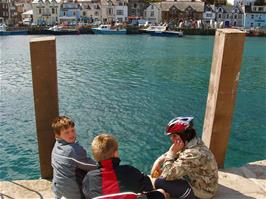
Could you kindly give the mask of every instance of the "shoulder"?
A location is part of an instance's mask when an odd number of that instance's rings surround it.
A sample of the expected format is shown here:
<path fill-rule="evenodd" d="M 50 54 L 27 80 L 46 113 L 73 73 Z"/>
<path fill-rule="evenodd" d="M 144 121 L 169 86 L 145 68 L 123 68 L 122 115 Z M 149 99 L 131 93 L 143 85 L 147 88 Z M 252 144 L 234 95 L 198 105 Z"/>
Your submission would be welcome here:
<path fill-rule="evenodd" d="M 72 148 L 70 149 L 73 154 L 84 154 L 85 153 L 86 155 L 86 150 L 77 142 L 75 142 L 75 143 L 68 145 Z"/>

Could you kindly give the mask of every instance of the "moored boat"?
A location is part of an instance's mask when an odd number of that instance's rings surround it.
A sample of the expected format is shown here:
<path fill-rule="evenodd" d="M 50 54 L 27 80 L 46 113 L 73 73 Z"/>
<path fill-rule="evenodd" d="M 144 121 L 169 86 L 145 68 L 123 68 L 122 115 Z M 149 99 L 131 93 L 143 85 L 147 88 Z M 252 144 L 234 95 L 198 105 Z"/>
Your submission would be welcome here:
<path fill-rule="evenodd" d="M 19 30 L 11 31 L 7 31 L 7 26 L 4 24 L 0 24 L 0 36 L 16 35 L 27 35 L 28 33 L 28 31 L 26 30 Z"/>
<path fill-rule="evenodd" d="M 155 31 L 150 33 L 152 37 L 153 36 L 158 36 L 173 37 L 183 37 L 183 32 L 181 31 L 168 31 L 164 30 L 166 31 Z"/>
<path fill-rule="evenodd" d="M 47 30 L 46 30 L 49 34 L 58 35 L 75 35 L 79 34 L 79 31 L 75 29 L 63 28 L 65 27 L 59 26 L 54 26 L 52 27 Z"/>
<path fill-rule="evenodd" d="M 127 32 L 128 31 L 124 28 L 117 27 L 113 27 L 110 25 L 100 25 L 100 26 L 96 28 L 92 28 L 93 33 L 96 34 L 126 34 Z"/>

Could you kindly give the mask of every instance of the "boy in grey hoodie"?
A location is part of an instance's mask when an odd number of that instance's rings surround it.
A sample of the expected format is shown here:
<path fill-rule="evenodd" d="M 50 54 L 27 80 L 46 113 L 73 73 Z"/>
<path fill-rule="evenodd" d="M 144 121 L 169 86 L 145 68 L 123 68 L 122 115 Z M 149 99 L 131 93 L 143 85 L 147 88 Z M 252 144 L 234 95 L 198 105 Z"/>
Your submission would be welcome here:
<path fill-rule="evenodd" d="M 75 123 L 69 118 L 65 116 L 58 116 L 52 123 L 52 127 L 55 135 L 56 141 L 52 153 L 53 180 L 52 187 L 57 199 L 64 198 L 70 199 L 74 199 L 85 198 L 81 190 L 82 188 L 82 181 L 87 172 L 96 169 L 96 162 L 87 156 L 86 150 L 81 146 L 79 144 L 76 140 L 77 135 L 75 129 Z"/>

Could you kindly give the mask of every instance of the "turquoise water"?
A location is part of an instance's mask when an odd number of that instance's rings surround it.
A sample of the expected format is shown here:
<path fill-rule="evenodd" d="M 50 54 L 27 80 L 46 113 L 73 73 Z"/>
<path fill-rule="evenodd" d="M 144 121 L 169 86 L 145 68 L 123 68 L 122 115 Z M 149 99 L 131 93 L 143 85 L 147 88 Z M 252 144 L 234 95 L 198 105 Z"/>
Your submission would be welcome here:
<path fill-rule="evenodd" d="M 108 131 L 117 137 L 120 143 L 120 156 L 124 163 L 132 164 L 144 172 L 148 173 L 155 158 L 168 149 L 170 142 L 163 134 L 166 123 L 176 115 L 193 115 L 195 119 L 195 126 L 199 135 L 201 135 L 205 111 L 214 37 L 210 36 L 187 36 L 183 38 L 164 38 L 141 35 L 113 36 L 89 35 L 80 35 L 78 36 L 63 36 L 57 37 L 57 55 L 60 114 L 67 115 L 75 120 L 80 142 L 91 155 L 89 142 L 101 131 Z M 12 36 L 8 37 L 0 37 L 1 47 L 1 63 L 0 134 L 1 138 L 0 147 L 0 180 L 17 179 L 31 179 L 40 177 L 39 170 L 38 152 L 36 137 L 29 46 L 29 40 L 35 36 Z M 246 42 L 237 98 L 233 120 L 232 130 L 225 163 L 225 167 L 239 166 L 248 162 L 262 159 L 266 159 L 266 152 L 265 148 L 266 138 L 266 38 L 247 38 Z"/>

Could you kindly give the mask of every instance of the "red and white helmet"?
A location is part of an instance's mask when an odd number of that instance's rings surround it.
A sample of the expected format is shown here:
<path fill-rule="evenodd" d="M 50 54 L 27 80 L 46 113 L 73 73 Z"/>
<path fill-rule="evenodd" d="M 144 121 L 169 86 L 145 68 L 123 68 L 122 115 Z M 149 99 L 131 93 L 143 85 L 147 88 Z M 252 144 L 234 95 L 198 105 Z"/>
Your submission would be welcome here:
<path fill-rule="evenodd" d="M 177 117 L 173 119 L 168 123 L 168 124 L 166 128 L 166 130 L 165 135 L 169 135 L 175 133 L 179 133 L 184 131 L 189 128 L 192 128 L 193 126 L 193 117 Z"/>

